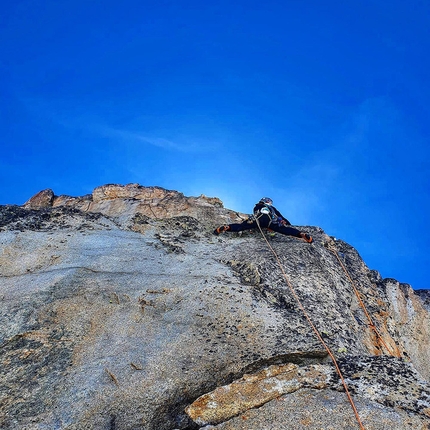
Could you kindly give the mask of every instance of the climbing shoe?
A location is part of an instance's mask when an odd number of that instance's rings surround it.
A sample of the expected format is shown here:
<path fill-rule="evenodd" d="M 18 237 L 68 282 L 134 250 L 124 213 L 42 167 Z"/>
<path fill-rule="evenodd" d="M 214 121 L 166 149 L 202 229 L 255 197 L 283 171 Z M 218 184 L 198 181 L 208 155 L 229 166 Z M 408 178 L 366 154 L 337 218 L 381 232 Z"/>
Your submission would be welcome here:
<path fill-rule="evenodd" d="M 214 230 L 214 234 L 217 235 L 218 235 L 226 231 L 230 230 L 230 226 L 226 225 L 223 225 L 219 227 Z"/>
<path fill-rule="evenodd" d="M 305 233 L 300 233 L 301 238 L 305 240 L 306 242 L 311 243 L 312 243 L 313 240 L 311 236 Z"/>

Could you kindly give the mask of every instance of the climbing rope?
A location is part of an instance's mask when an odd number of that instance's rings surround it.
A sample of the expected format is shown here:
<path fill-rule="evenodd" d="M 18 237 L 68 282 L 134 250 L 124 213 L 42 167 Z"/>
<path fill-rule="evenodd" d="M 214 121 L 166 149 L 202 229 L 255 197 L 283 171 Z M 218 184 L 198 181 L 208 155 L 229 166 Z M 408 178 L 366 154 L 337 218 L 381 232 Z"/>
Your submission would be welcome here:
<path fill-rule="evenodd" d="M 331 248 L 327 246 L 327 249 L 334 253 L 341 266 L 349 280 L 353 288 L 355 294 L 358 300 L 359 304 L 367 318 L 369 322 L 369 326 L 374 332 L 376 336 L 379 341 L 386 349 L 391 356 L 402 357 L 399 351 L 395 352 L 390 349 L 386 343 L 379 332 L 366 308 L 366 307 L 361 297 L 361 293 L 358 290 L 347 269 L 340 258 L 338 254 L 337 250 Z"/>
<path fill-rule="evenodd" d="M 282 264 L 277 254 L 266 237 L 257 218 L 256 222 L 259 229 L 269 248 L 274 255 L 277 262 L 280 268 L 284 278 L 292 294 L 303 313 L 316 335 L 323 345 L 331 359 L 341 380 L 342 384 L 344 388 L 349 401 L 361 430 L 366 430 L 361 420 L 353 400 L 350 394 L 345 380 L 336 359 L 334 355 L 320 334 L 317 328 L 316 328 L 301 302 L 289 280 L 286 274 Z"/>

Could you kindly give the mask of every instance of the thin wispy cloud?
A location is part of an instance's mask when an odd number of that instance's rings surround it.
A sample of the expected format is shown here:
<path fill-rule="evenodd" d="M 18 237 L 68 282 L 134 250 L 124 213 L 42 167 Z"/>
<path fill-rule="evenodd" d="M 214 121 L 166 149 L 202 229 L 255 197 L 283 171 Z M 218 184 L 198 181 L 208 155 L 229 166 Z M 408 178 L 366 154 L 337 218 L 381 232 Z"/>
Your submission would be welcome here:
<path fill-rule="evenodd" d="M 175 141 L 160 137 L 149 136 L 144 133 L 119 129 L 109 128 L 111 127 L 106 127 L 101 130 L 104 135 L 112 139 L 117 139 L 124 143 L 129 144 L 148 145 L 166 150 L 184 152 L 203 152 L 208 150 L 208 145 L 200 145 L 190 139 L 190 140 Z"/>
<path fill-rule="evenodd" d="M 132 129 L 111 127 L 105 120 L 99 118 L 91 113 L 91 108 L 87 111 L 83 111 L 78 107 L 61 100 L 49 100 L 37 98 L 23 97 L 21 101 L 29 113 L 40 120 L 47 121 L 60 127 L 67 129 L 81 132 L 85 135 L 94 136 L 94 135 L 116 141 L 126 145 L 135 145 L 143 147 L 147 145 L 167 151 L 175 151 L 183 153 L 197 153 L 210 152 L 220 145 L 218 142 L 211 141 L 207 135 L 194 137 L 192 132 L 189 136 L 183 133 L 179 133 L 175 139 L 169 139 L 165 137 L 154 135 L 153 130 L 143 131 L 137 131 Z M 171 129 L 168 133 L 172 133 Z"/>

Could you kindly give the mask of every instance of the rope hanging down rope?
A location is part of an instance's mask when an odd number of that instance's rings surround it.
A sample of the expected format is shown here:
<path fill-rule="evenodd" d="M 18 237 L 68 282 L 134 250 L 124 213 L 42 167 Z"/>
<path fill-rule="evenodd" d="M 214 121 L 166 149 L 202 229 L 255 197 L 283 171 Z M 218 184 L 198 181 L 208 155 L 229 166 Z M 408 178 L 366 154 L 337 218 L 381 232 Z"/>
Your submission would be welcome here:
<path fill-rule="evenodd" d="M 360 293 L 356 287 L 354 282 L 347 269 L 340 258 L 336 249 L 331 249 L 331 247 L 327 246 L 327 249 L 334 253 L 338 260 L 340 265 L 344 271 L 350 282 L 353 288 L 355 294 L 361 307 L 369 322 L 369 327 L 375 332 L 376 336 L 391 356 L 398 357 L 402 357 L 399 351 L 395 352 L 390 349 L 386 343 L 377 329 L 361 297 Z"/>
<path fill-rule="evenodd" d="M 303 313 L 316 335 L 323 345 L 331 359 L 341 380 L 343 386 L 357 421 L 360 427 L 360 430 L 366 430 L 361 420 L 353 400 L 350 394 L 345 380 L 336 359 L 334 355 L 311 320 L 295 291 L 289 280 L 287 276 L 280 260 L 276 252 L 271 245 L 267 239 L 257 219 L 257 225 L 261 233 L 269 248 L 274 255 L 277 262 L 280 268 L 284 278 L 292 294 Z"/>

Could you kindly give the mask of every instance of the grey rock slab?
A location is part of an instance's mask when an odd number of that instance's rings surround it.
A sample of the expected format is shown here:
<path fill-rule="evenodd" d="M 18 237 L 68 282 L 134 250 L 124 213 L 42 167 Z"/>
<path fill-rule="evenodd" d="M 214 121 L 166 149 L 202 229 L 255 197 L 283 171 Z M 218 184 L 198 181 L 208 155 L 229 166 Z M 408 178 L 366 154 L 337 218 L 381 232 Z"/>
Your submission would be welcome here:
<path fill-rule="evenodd" d="M 202 427 L 201 430 L 283 430 L 287 429 L 326 430 L 355 430 L 360 428 L 353 411 L 344 393 L 327 390 L 301 389 L 293 393 L 285 395 L 264 405 L 260 408 L 249 410 L 245 413 L 221 424 Z M 427 430 L 430 422 L 425 418 L 410 415 L 402 410 L 396 410 L 370 401 L 366 399 L 354 396 L 354 402 L 359 413 L 360 419 L 367 430 Z"/>
<path fill-rule="evenodd" d="M 4 347 L 3 364 L 14 363 L 15 371 L 1 374 L 4 390 L 3 425 L 6 429 L 21 426 L 38 429 L 41 424 L 62 428 L 103 428 L 115 416 L 116 425 L 125 428 L 144 422 L 150 428 L 169 428 L 171 421 L 181 419 L 185 405 L 194 397 L 239 374 L 249 365 L 296 351 L 298 361 L 321 359 L 324 355 L 312 337 L 305 336 L 289 344 L 278 336 L 284 328 L 277 311 L 264 302 L 257 303 L 252 293 L 227 266 L 212 256 L 214 243 L 187 244 L 194 251 L 183 254 L 170 253 L 151 232 L 146 235 L 117 229 L 80 232 L 74 231 L 2 233 L 2 250 L 13 249 L 14 260 L 3 271 L 1 282 L 1 337 Z M 16 402 L 24 380 L 35 380 L 36 386 L 28 389 L 22 402 Z M 36 369 L 30 362 L 37 358 L 41 360 Z"/>

